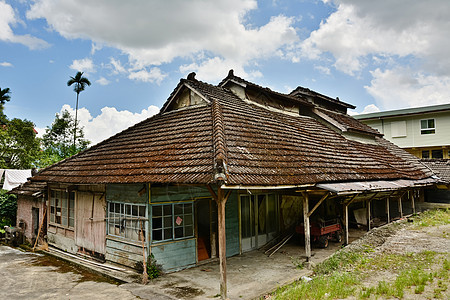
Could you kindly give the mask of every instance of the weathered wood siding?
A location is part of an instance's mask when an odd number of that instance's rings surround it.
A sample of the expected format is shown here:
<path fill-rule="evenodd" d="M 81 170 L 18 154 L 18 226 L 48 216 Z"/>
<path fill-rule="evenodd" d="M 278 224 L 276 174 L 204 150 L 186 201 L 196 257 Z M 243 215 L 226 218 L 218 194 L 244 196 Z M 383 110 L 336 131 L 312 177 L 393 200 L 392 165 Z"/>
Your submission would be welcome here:
<path fill-rule="evenodd" d="M 109 201 L 119 202 L 134 203 L 148 203 L 148 184 L 108 184 L 106 187 L 106 200 Z"/>
<path fill-rule="evenodd" d="M 226 232 L 226 253 L 227 257 L 239 254 L 240 250 L 239 243 L 239 215 L 238 200 L 238 196 L 237 192 L 232 192 L 232 193 L 227 201 L 225 210 L 226 218 L 225 222 Z"/>
<path fill-rule="evenodd" d="M 107 235 L 106 238 L 105 260 L 134 268 L 138 262 L 142 263 L 143 259 L 143 251 L 141 242 L 126 240 L 124 238 Z M 106 201 L 128 203 L 146 203 L 148 208 L 148 184 L 108 184 L 106 187 Z M 148 247 L 148 239 L 146 238 L 145 247 Z"/>
<path fill-rule="evenodd" d="M 76 245 L 81 248 L 81 247 L 98 253 L 105 254 L 106 224 L 105 217 L 106 219 L 106 201 L 103 193 L 84 192 L 78 191 L 76 198 Z"/>
<path fill-rule="evenodd" d="M 142 244 L 138 243 L 130 242 L 113 237 L 108 236 L 106 240 L 106 249 L 105 260 L 109 261 L 134 268 L 136 267 L 136 263 L 143 261 L 143 255 Z"/>
<path fill-rule="evenodd" d="M 152 246 L 151 251 L 154 256 L 158 265 L 161 265 L 164 271 L 176 271 L 182 269 L 187 268 L 196 264 L 196 255 L 197 251 L 196 246 L 196 239 L 190 239 L 167 243 L 159 245 L 157 244 Z"/>
<path fill-rule="evenodd" d="M 155 186 L 151 186 L 150 200 L 152 203 L 163 202 L 172 202 L 177 201 L 192 200 L 199 197 L 212 197 L 206 187 L 198 186 L 179 186 L 173 185 L 159 186 Z"/>

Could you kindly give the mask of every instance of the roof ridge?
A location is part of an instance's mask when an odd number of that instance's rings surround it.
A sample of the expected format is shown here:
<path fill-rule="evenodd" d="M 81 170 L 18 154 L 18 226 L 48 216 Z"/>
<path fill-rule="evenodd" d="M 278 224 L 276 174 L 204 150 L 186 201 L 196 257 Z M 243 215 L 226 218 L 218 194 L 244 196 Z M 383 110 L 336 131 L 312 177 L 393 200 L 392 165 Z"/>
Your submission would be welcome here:
<path fill-rule="evenodd" d="M 223 119 L 223 115 L 222 108 L 219 101 L 215 100 L 212 104 L 213 132 L 213 140 L 214 162 L 214 168 L 215 172 L 214 179 L 217 180 L 226 180 L 228 176 L 227 167 L 227 153 L 225 131 Z"/>

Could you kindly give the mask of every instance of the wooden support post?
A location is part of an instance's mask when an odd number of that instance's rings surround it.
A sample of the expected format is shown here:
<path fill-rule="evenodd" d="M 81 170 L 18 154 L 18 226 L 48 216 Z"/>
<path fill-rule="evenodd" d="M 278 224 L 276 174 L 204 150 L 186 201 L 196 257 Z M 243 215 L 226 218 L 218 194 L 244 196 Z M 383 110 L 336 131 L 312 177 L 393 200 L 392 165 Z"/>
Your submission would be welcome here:
<path fill-rule="evenodd" d="M 349 237 L 348 224 L 348 204 L 344 204 L 344 214 L 345 230 L 345 245 L 348 245 L 349 241 Z"/>
<path fill-rule="evenodd" d="M 387 219 L 387 223 L 390 223 L 390 197 L 387 197 L 386 200 L 386 209 Z"/>
<path fill-rule="evenodd" d="M 370 208 L 371 202 L 369 199 L 367 202 L 367 228 L 369 232 L 371 229 L 370 220 L 371 222 L 371 215 Z"/>
<path fill-rule="evenodd" d="M 348 206 L 355 200 L 358 195 L 359 194 L 354 194 L 347 203 L 344 203 L 344 213 L 345 231 L 345 245 L 348 245 L 349 241 L 349 232 L 348 227 L 349 229 L 348 212 Z"/>
<path fill-rule="evenodd" d="M 416 212 L 415 205 L 415 199 L 416 191 L 413 191 L 412 193 L 411 202 L 413 214 L 417 213 Z"/>
<path fill-rule="evenodd" d="M 403 195 L 399 197 L 398 200 L 398 209 L 400 214 L 400 218 L 403 218 L 402 203 L 402 197 Z"/>
<path fill-rule="evenodd" d="M 311 258 L 311 250 L 310 229 L 310 225 L 308 213 L 309 211 L 309 198 L 308 194 L 305 192 L 301 194 L 303 194 L 303 210 L 304 224 L 305 244 L 305 253 L 307 262 L 310 262 Z"/>
<path fill-rule="evenodd" d="M 219 251 L 220 273 L 220 294 L 222 299 L 227 299 L 227 290 L 226 267 L 226 248 L 225 215 L 225 208 L 226 202 L 232 191 L 229 191 L 225 196 L 223 189 L 219 187 L 217 195 L 212 190 L 208 185 L 208 188 L 213 196 L 217 203 L 218 213 L 218 229 Z"/>

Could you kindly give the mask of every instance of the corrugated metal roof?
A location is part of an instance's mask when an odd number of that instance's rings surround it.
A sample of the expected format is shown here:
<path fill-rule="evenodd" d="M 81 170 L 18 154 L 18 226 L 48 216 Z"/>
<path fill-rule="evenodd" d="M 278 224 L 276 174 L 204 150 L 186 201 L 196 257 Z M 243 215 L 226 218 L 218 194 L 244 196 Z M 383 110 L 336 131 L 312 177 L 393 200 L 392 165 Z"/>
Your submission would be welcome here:
<path fill-rule="evenodd" d="M 373 181 L 355 182 L 333 183 L 327 183 L 317 184 L 316 187 L 324 189 L 330 191 L 339 195 L 359 193 L 370 192 L 386 191 L 426 186 L 435 184 L 437 179 L 431 178 L 425 178 L 427 179 L 415 180 L 408 180 L 400 179 L 402 180 L 384 181 Z"/>

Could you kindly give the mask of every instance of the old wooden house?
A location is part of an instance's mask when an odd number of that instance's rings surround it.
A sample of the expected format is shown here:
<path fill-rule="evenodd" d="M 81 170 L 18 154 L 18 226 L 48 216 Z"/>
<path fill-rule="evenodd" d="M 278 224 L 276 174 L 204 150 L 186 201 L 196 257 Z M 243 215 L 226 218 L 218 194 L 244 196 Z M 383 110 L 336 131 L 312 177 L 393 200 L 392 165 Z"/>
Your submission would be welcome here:
<path fill-rule="evenodd" d="M 341 217 L 348 228 L 348 206 L 363 203 L 370 223 L 371 214 L 376 213 L 389 221 L 393 201 L 398 202 L 400 211 L 407 195 L 412 210 L 417 188 L 435 183 L 434 175 L 414 157 L 384 139 L 380 133 L 347 115 L 347 109 L 354 106 L 301 87 L 288 94 L 279 93 L 239 78 L 231 72 L 218 86 L 196 80 L 194 73 L 181 80 L 157 115 L 139 123 L 77 155 L 40 171 L 32 180 L 46 182 L 48 186 L 48 242 L 52 245 L 72 253 L 84 253 L 109 261 L 133 267 L 142 260 L 142 249 L 152 254 L 165 271 L 174 271 L 196 265 L 203 260 L 218 258 L 221 266 L 221 295 L 226 296 L 226 257 L 261 247 L 299 223 L 305 223 L 306 256 L 310 257 L 309 218 Z M 377 202 L 387 209 L 380 213 L 369 204 Z"/>

